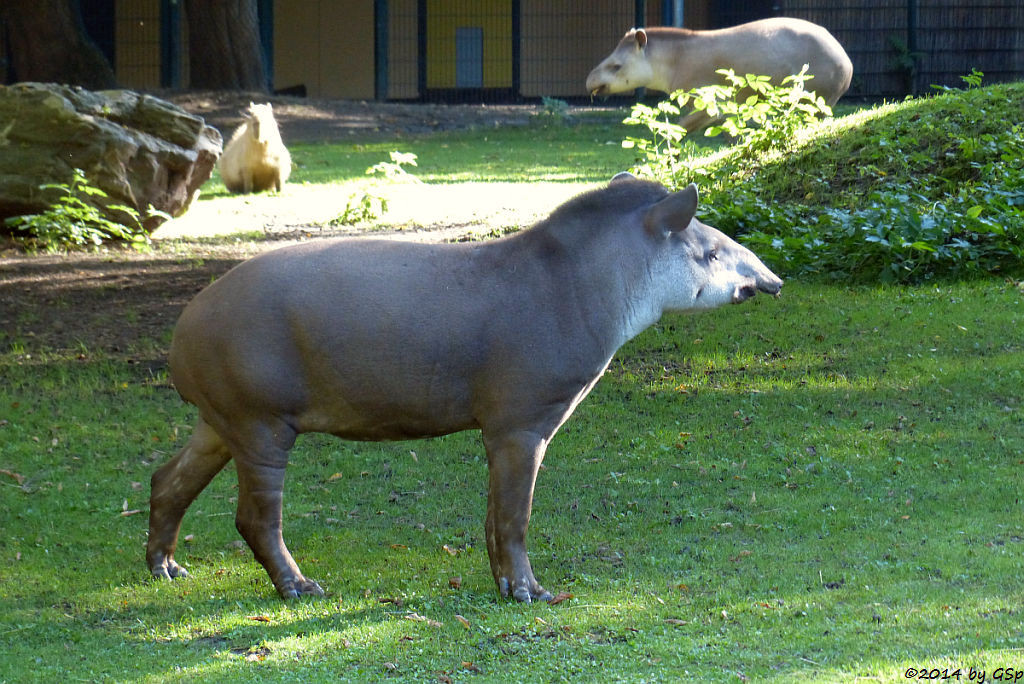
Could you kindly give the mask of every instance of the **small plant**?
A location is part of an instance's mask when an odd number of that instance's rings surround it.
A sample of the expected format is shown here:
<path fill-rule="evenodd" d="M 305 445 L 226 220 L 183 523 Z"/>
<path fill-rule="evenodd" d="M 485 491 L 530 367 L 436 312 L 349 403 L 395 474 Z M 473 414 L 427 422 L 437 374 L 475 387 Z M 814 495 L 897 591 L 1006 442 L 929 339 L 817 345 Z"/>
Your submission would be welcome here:
<path fill-rule="evenodd" d="M 889 42 L 896 54 L 892 62 L 893 70 L 899 75 L 904 84 L 904 92 L 911 93 L 915 91 L 914 85 L 918 70 L 919 63 L 925 52 L 911 50 L 906 41 L 895 35 L 889 37 Z"/>
<path fill-rule="evenodd" d="M 326 224 L 330 226 L 351 225 L 380 218 L 388 209 L 388 199 L 372 187 L 350 196 L 342 213 Z M 366 174 L 379 176 L 389 182 L 421 182 L 405 169 L 406 165 L 417 166 L 417 156 L 412 153 L 393 151 L 389 154 L 391 162 L 379 162 L 366 169 Z"/>
<path fill-rule="evenodd" d="M 406 165 L 413 166 L 417 166 L 417 155 L 413 153 L 408 153 L 393 151 L 389 154 L 391 162 L 380 162 L 370 167 L 366 171 L 366 175 L 378 175 L 382 176 L 389 181 L 405 181 L 420 182 L 403 167 Z"/>
<path fill-rule="evenodd" d="M 542 104 L 542 108 L 539 114 L 543 118 L 546 123 L 551 122 L 559 124 L 566 124 L 570 119 L 568 102 L 562 99 L 542 96 L 541 100 Z"/>
<path fill-rule="evenodd" d="M 966 90 L 980 88 L 982 84 L 984 73 L 973 67 L 971 73 L 959 77 L 966 85 Z M 958 89 L 942 85 L 932 84 L 931 87 L 936 90 L 944 92 L 957 91 Z"/>
<path fill-rule="evenodd" d="M 705 112 L 719 122 L 707 128 L 704 134 L 711 138 L 725 133 L 735 139 L 738 152 L 731 157 L 735 163 L 717 166 L 718 176 L 728 176 L 767 152 L 782 152 L 792 146 L 797 130 L 815 124 L 819 116 L 831 116 L 832 111 L 822 98 L 804 88 L 805 82 L 814 77 L 806 72 L 809 66 L 805 65 L 800 73 L 786 77 L 779 86 L 772 85 L 768 76 L 748 74 L 740 77 L 731 69 L 717 70 L 727 81 L 727 85 L 713 85 L 673 93 L 670 98 L 653 108 L 638 103 L 624 123 L 647 126 L 653 139 L 627 138 L 623 146 L 640 150 L 647 162 L 640 171 L 647 171 L 663 182 L 676 186 L 706 178 L 708 174 L 704 166 L 690 163 L 696 156 L 696 147 L 685 145 L 686 129 L 673 121 L 688 107 Z"/>
<path fill-rule="evenodd" d="M 28 246 L 50 252 L 89 245 L 98 246 L 107 240 L 124 240 L 137 249 L 147 249 L 150 242 L 138 212 L 133 208 L 120 204 L 107 205 L 106 209 L 121 212 L 133 225 L 126 225 L 108 219 L 101 210 L 86 198 L 94 198 L 101 201 L 108 199 L 107 193 L 89 182 L 83 170 L 75 168 L 70 184 L 46 184 L 39 186 L 40 191 L 55 190 L 61 193 L 55 203 L 43 213 L 14 217 L 7 220 L 8 225 L 26 232 L 28 236 L 19 239 Z M 167 215 L 151 208 L 149 215 Z"/>
<path fill-rule="evenodd" d="M 363 191 L 350 196 L 343 211 L 336 217 L 328 221 L 327 225 L 334 227 L 345 225 L 353 225 L 357 223 L 375 220 L 379 218 L 387 211 L 388 199 L 371 191 Z"/>

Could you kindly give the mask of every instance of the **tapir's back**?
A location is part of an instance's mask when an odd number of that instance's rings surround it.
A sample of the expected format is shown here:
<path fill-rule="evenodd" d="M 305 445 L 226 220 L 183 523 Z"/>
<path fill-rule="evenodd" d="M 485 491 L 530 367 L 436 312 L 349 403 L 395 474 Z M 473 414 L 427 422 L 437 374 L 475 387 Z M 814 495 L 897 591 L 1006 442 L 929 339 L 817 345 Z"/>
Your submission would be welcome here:
<path fill-rule="evenodd" d="M 481 366 L 500 367 L 493 359 L 516 335 L 529 336 L 529 325 L 542 325 L 543 313 L 524 306 L 524 285 L 544 287 L 536 261 L 518 259 L 494 245 L 431 245 L 379 240 L 343 239 L 286 247 L 242 263 L 198 295 L 185 309 L 175 330 L 170 357 L 171 377 L 182 396 L 208 413 L 247 411 L 289 416 L 304 431 L 324 431 L 364 439 L 422 436 L 475 427 L 471 402 Z"/>

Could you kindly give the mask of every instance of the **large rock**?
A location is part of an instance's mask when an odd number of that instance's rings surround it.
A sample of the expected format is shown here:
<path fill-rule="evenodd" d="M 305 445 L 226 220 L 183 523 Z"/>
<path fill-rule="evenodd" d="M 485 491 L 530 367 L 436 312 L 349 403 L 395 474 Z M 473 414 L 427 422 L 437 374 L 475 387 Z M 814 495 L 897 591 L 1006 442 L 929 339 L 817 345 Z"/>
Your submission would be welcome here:
<path fill-rule="evenodd" d="M 144 217 L 151 206 L 174 217 L 184 213 L 201 185 L 209 178 L 222 150 L 221 134 L 196 116 L 158 98 L 125 90 L 94 92 L 75 87 L 54 84 L 22 83 L 0 87 L 0 218 L 41 212 L 53 203 L 54 190 L 40 191 L 39 186 L 46 183 L 68 184 L 76 167 L 83 170 L 91 184 L 105 190 L 112 202 L 132 206 Z M 153 230 L 163 219 L 153 216 L 145 220 L 146 229 Z"/>

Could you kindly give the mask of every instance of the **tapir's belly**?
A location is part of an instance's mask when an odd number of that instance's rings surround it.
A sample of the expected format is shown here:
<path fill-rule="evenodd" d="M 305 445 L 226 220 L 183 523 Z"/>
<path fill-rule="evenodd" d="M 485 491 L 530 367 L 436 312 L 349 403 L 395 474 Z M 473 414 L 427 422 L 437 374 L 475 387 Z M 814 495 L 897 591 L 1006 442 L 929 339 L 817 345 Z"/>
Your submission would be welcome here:
<path fill-rule="evenodd" d="M 437 365 L 412 368 L 408 359 L 370 369 L 352 359 L 328 370 L 319 368 L 315 376 L 308 379 L 310 390 L 304 407 L 295 419 L 300 432 L 327 432 L 346 439 L 378 441 L 430 437 L 479 427 L 474 411 L 473 395 L 466 377 L 466 369 L 455 370 Z"/>
<path fill-rule="evenodd" d="M 435 436 L 479 427 L 482 393 L 499 380 L 489 377 L 501 372 L 501 362 L 489 357 L 493 353 L 488 312 L 460 307 L 453 302 L 421 298 L 416 308 L 383 307 L 378 294 L 313 305 L 279 292 L 271 304 L 254 305 L 246 297 L 226 297 L 222 291 L 216 301 L 234 300 L 230 317 L 224 309 L 201 300 L 180 319 L 171 353 L 171 378 L 181 394 L 220 424 L 281 418 L 300 432 L 323 432 L 354 440 L 390 440 Z"/>

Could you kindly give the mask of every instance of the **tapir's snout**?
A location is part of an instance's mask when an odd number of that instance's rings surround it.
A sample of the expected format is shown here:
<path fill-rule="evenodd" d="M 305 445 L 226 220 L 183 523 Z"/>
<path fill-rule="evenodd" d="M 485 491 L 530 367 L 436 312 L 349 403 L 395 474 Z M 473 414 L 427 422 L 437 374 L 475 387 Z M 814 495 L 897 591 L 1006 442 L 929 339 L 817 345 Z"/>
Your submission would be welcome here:
<path fill-rule="evenodd" d="M 738 285 L 735 287 L 732 298 L 732 302 L 738 304 L 756 296 L 757 290 L 756 286 L 752 283 Z"/>
<path fill-rule="evenodd" d="M 769 277 L 762 277 L 758 279 L 757 288 L 761 291 L 779 297 L 784 281 L 773 274 L 769 273 Z"/>
<path fill-rule="evenodd" d="M 732 303 L 741 303 L 756 296 L 758 291 L 764 292 L 775 296 L 779 296 L 783 283 L 781 279 L 771 274 L 771 277 L 760 277 L 755 280 L 751 280 L 747 282 L 736 285 L 732 298 Z"/>

